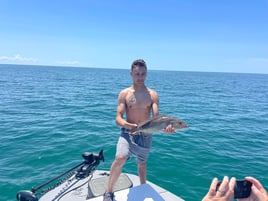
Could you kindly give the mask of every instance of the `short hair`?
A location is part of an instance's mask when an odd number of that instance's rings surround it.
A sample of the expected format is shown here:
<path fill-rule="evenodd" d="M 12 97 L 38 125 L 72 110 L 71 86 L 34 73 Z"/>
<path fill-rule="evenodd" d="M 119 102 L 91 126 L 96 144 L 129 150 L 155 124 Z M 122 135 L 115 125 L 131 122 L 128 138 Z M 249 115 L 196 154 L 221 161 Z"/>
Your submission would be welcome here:
<path fill-rule="evenodd" d="M 145 68 L 147 71 L 147 66 L 145 61 L 142 59 L 138 59 L 134 61 L 133 62 L 131 66 L 131 70 L 134 70 L 132 69 L 136 66 L 142 67 L 146 67 Z"/>

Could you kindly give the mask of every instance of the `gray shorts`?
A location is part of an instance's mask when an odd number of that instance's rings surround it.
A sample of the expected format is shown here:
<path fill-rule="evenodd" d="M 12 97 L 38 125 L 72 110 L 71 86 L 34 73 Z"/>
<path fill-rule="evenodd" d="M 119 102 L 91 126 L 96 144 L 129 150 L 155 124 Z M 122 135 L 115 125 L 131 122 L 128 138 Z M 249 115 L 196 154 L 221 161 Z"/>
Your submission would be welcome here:
<path fill-rule="evenodd" d="M 125 128 L 121 128 L 121 134 L 118 141 L 117 145 L 116 156 L 125 156 L 128 160 L 132 155 L 136 157 L 136 161 L 137 163 L 141 163 L 147 161 L 149 154 L 152 142 L 152 135 L 145 135 L 141 133 L 138 135 L 132 135 L 127 132 Z"/>

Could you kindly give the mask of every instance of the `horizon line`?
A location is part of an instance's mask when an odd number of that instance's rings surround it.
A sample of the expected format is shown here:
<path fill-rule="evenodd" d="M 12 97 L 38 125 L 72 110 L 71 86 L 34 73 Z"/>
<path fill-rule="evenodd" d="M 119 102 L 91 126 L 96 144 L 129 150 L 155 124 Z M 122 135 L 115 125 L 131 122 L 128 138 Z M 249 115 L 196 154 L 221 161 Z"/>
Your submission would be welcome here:
<path fill-rule="evenodd" d="M 102 67 L 78 66 L 57 65 L 53 65 L 37 64 L 16 64 L 4 63 L 0 63 L 1 67 L 3 65 L 20 66 L 31 66 L 42 67 L 46 67 L 71 68 L 80 68 L 103 69 L 120 70 L 130 70 L 130 68 L 128 69 L 129 68 L 111 67 Z M 161 71 L 178 72 L 184 72 L 201 73 L 222 73 L 239 74 L 255 74 L 264 75 L 268 75 L 268 73 L 252 72 L 240 72 L 222 71 L 205 71 L 187 70 L 177 70 L 171 69 L 173 70 L 167 69 L 160 69 L 150 68 L 149 71 Z"/>

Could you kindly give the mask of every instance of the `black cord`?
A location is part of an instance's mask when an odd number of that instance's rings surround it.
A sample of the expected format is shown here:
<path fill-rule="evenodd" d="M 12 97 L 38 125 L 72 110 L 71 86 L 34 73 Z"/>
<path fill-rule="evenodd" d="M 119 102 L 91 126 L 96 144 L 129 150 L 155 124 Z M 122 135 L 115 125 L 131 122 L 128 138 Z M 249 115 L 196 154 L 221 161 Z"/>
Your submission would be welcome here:
<path fill-rule="evenodd" d="M 59 197 L 58 200 L 59 201 L 60 201 L 60 199 L 69 193 L 81 187 L 87 183 L 91 180 L 93 176 L 93 172 L 92 172 L 89 179 L 85 182 L 79 186 L 66 192 Z M 79 181 L 78 179 L 77 182 Z"/>

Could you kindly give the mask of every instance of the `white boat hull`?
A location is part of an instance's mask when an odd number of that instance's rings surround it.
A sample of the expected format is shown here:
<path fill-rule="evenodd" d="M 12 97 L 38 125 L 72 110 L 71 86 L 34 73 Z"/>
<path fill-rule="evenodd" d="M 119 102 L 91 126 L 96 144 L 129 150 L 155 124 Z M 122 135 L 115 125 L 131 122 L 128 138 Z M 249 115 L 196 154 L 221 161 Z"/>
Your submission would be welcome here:
<path fill-rule="evenodd" d="M 62 183 L 58 186 L 45 193 L 42 197 L 40 197 L 39 201 L 103 201 L 103 194 L 107 185 L 109 175 L 107 171 L 97 170 L 92 173 L 94 174 L 82 179 L 76 179 L 74 175 Z M 115 189 L 115 200 L 118 201 L 183 201 L 183 199 L 155 184 L 151 182 L 147 181 L 147 184 L 140 185 L 139 178 L 138 176 L 131 174 L 121 174 L 116 184 Z"/>

